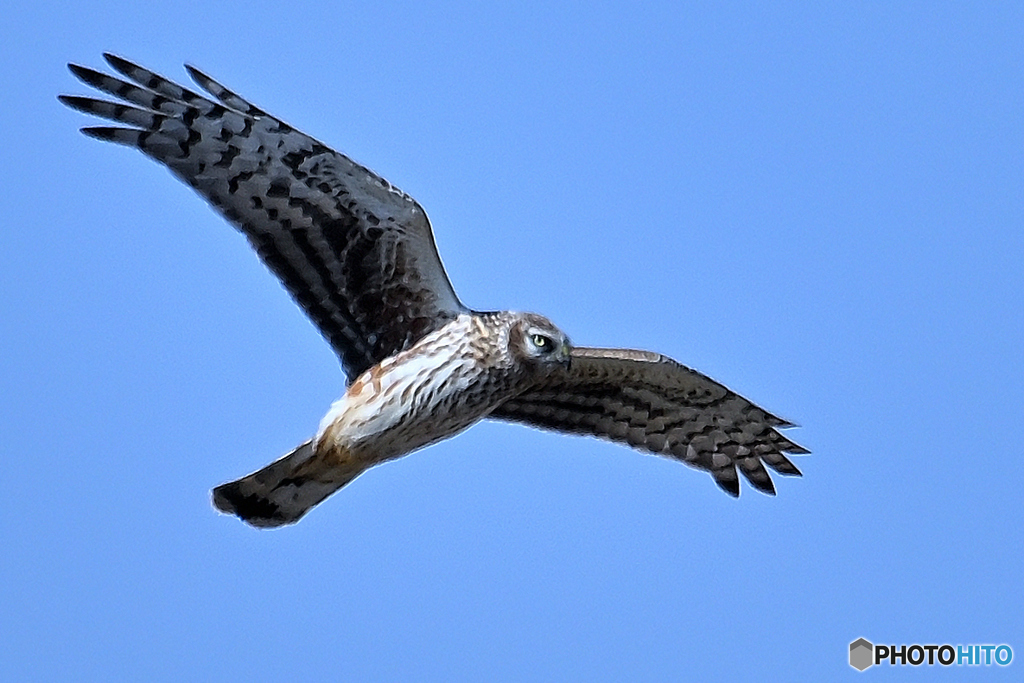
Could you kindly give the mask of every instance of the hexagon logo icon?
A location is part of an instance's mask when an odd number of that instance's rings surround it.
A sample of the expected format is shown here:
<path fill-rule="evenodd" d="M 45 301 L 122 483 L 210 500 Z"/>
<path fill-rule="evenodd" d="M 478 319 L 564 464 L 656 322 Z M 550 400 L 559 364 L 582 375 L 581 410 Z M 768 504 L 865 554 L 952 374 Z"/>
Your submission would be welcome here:
<path fill-rule="evenodd" d="M 873 665 L 873 644 L 862 637 L 850 643 L 849 664 L 859 671 L 863 671 Z"/>

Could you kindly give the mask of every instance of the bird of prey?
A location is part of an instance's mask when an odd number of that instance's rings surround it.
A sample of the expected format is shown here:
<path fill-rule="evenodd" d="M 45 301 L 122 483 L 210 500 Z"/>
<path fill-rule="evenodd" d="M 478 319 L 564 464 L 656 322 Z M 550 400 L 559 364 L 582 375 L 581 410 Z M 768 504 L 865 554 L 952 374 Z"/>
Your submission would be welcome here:
<path fill-rule="evenodd" d="M 240 231 L 333 347 L 350 383 L 320 423 L 316 435 L 264 469 L 213 489 L 214 506 L 260 528 L 291 524 L 366 469 L 454 435 L 487 417 L 556 431 L 596 436 L 670 458 L 710 473 L 719 486 L 733 496 L 739 496 L 739 470 L 755 489 L 774 496 L 775 487 L 764 465 L 783 475 L 801 474 L 785 454 L 808 453 L 778 431 L 793 426 L 709 378 L 662 355 L 645 351 L 572 346 L 567 335 L 546 318 L 533 313 L 475 311 L 460 303 L 443 268 L 426 214 L 416 201 L 374 173 L 260 109 L 191 66 L 185 68 L 207 95 L 198 94 L 124 59 L 106 53 L 105 59 L 120 77 L 69 63 L 73 75 L 114 100 L 61 95 L 64 105 L 123 125 L 81 129 L 90 137 L 134 147 L 166 167 L 195 190 Z"/>

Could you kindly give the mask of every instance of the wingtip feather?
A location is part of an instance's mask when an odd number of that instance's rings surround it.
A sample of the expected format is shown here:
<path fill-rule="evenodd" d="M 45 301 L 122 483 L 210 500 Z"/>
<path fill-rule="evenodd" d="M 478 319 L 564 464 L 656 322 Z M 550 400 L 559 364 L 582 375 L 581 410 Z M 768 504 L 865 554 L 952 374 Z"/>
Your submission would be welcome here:
<path fill-rule="evenodd" d="M 61 94 L 57 96 L 59 101 L 66 106 L 77 111 L 88 114 L 94 114 L 94 107 L 90 104 L 95 101 L 94 98 Z"/>
<path fill-rule="evenodd" d="M 91 127 L 84 127 L 79 130 L 87 136 L 98 140 L 131 146 L 139 146 L 139 137 L 142 132 L 136 129 L 123 128 L 117 127 L 106 127 L 95 126 Z"/>
<path fill-rule="evenodd" d="M 110 52 L 103 52 L 102 55 L 105 61 L 113 68 L 124 75 L 128 75 L 127 71 L 137 67 L 138 66 L 124 58 L 118 56 Z"/>
<path fill-rule="evenodd" d="M 89 74 L 93 72 L 93 70 L 86 66 L 71 62 L 67 63 L 67 67 L 72 74 L 81 80 L 86 80 Z"/>
<path fill-rule="evenodd" d="M 776 472 L 786 476 L 802 476 L 801 472 L 790 460 L 780 453 L 773 453 L 760 456 L 762 461 Z"/>
<path fill-rule="evenodd" d="M 193 65 L 185 62 L 184 67 L 192 79 L 197 83 L 201 85 L 203 80 L 212 80 L 209 76 Z"/>
<path fill-rule="evenodd" d="M 739 461 L 739 468 L 749 483 L 757 490 L 767 495 L 776 496 L 776 490 L 773 481 L 759 458 L 755 457 L 749 457 Z"/>
<path fill-rule="evenodd" d="M 718 486 L 732 497 L 738 498 L 740 494 L 740 488 L 738 475 L 734 466 L 713 470 L 712 469 L 711 474 Z"/>

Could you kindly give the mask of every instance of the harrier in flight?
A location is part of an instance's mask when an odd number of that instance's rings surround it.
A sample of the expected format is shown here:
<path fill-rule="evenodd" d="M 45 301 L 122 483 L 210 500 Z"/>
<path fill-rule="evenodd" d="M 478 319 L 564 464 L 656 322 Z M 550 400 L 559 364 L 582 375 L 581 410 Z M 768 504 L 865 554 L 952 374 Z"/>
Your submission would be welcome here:
<path fill-rule="evenodd" d="M 740 472 L 759 492 L 776 493 L 765 465 L 784 476 L 801 474 L 785 454 L 808 453 L 777 430 L 793 426 L 705 376 L 662 355 L 645 351 L 572 346 L 567 335 L 542 315 L 509 311 L 481 312 L 467 308 L 458 299 L 440 261 L 427 216 L 417 202 L 369 170 L 260 109 L 192 67 L 185 68 L 209 96 L 200 95 L 121 58 L 104 55 L 120 78 L 74 64 L 68 66 L 76 77 L 115 100 L 61 95 L 64 105 L 123 125 L 81 129 L 88 136 L 137 148 L 190 185 L 243 234 L 336 351 L 350 383 L 320 423 L 316 435 L 264 469 L 213 489 L 214 505 L 258 528 L 291 524 L 366 469 L 454 435 L 487 417 L 546 429 L 595 436 L 677 460 L 710 473 L 720 488 L 738 497 Z"/>

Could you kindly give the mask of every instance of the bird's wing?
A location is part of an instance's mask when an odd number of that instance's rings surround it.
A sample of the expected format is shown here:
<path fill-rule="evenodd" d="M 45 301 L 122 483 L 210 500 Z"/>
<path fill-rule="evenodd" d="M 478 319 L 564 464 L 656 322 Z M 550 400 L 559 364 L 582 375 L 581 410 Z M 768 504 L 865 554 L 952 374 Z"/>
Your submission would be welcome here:
<path fill-rule="evenodd" d="M 709 472 L 721 488 L 735 497 L 740 493 L 737 468 L 756 489 L 774 495 L 774 485 L 764 465 L 784 475 L 800 475 L 799 471 L 784 454 L 804 454 L 809 452 L 778 433 L 779 429 L 795 426 L 774 416 L 707 377 L 664 356 L 650 352 L 620 349 L 574 348 L 570 368 L 557 371 L 542 384 L 502 404 L 490 417 L 563 432 L 592 435 L 672 458 Z"/>
<path fill-rule="evenodd" d="M 374 173 L 262 111 L 192 67 L 187 67 L 193 79 L 213 97 L 202 96 L 121 58 L 105 54 L 107 61 L 125 80 L 74 64 L 68 66 L 80 80 L 120 101 L 61 95 L 61 101 L 72 108 L 121 123 L 128 127 L 86 127 L 82 131 L 92 137 L 136 147 L 189 184 L 246 236 L 263 261 L 278 277 L 336 351 L 350 378 L 408 346 L 464 311 L 443 268 L 426 215 L 418 203 Z"/>

